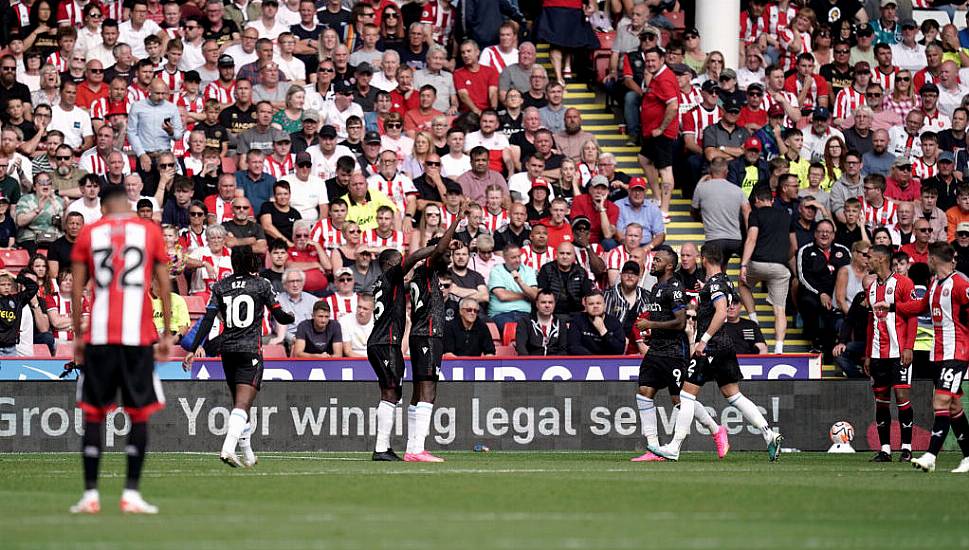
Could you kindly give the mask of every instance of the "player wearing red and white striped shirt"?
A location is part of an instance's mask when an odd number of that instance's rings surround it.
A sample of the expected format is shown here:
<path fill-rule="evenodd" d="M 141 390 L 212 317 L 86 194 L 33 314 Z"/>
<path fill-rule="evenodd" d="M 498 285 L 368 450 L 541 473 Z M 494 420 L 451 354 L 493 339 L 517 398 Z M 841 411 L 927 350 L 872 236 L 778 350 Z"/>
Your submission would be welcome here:
<path fill-rule="evenodd" d="M 969 282 L 964 275 L 955 271 L 955 252 L 952 246 L 944 242 L 937 242 L 929 245 L 928 265 L 935 275 L 925 296 L 913 304 L 913 308 L 900 308 L 903 314 L 915 316 L 929 312 L 933 323 L 934 342 L 928 355 L 933 370 L 935 391 L 932 402 L 934 413 L 934 419 L 928 451 L 916 460 L 912 464 L 928 472 L 934 471 L 936 458 L 941 450 L 950 428 L 955 434 L 963 453 L 962 463 L 954 472 L 969 472 L 969 425 L 961 405 L 962 383 L 966 376 L 969 354 Z"/>
<path fill-rule="evenodd" d="M 117 187 L 105 191 L 101 201 L 104 217 L 82 229 L 71 251 L 73 285 L 71 294 L 73 331 L 84 336 L 74 342 L 75 362 L 85 367 L 78 376 L 78 405 L 85 415 L 85 429 L 82 439 L 85 491 L 80 501 L 70 509 L 72 513 L 99 513 L 100 503 L 97 482 L 101 445 L 100 433 L 107 412 L 114 408 L 117 395 L 121 389 L 124 407 L 132 422 L 127 441 L 128 474 L 121 500 L 121 511 L 132 513 L 157 513 L 157 509 L 143 501 L 138 489 L 147 443 L 147 422 L 150 415 L 164 407 L 164 395 L 154 369 L 154 343 L 158 342 L 158 354 L 168 357 L 171 316 L 169 261 L 160 227 L 155 223 L 138 218 L 131 210 L 124 189 Z M 150 290 L 153 276 L 157 282 L 162 305 L 163 333 L 160 338 L 155 328 Z M 90 279 L 93 284 L 90 319 L 85 329 L 83 322 L 83 292 Z"/>
<path fill-rule="evenodd" d="M 891 461 L 890 433 L 891 419 L 890 405 L 892 387 L 895 393 L 902 440 L 902 461 L 911 460 L 911 446 L 913 415 L 909 398 L 912 372 L 912 353 L 917 327 L 917 317 L 904 314 L 914 300 L 914 285 L 908 277 L 891 272 L 891 248 L 884 245 L 875 245 L 869 251 L 869 268 L 878 278 L 864 289 L 872 311 L 869 315 L 865 358 L 865 372 L 871 376 L 876 409 L 876 423 L 881 449 L 872 461 L 883 462 Z"/>

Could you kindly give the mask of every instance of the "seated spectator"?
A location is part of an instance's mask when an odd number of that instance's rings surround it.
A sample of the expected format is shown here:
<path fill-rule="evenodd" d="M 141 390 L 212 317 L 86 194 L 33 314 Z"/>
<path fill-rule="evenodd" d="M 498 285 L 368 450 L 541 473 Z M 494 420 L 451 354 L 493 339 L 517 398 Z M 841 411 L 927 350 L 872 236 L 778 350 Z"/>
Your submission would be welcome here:
<path fill-rule="evenodd" d="M 583 310 L 583 298 L 593 291 L 592 284 L 585 269 L 576 261 L 575 248 L 570 242 L 561 243 L 556 252 L 556 260 L 543 265 L 538 271 L 537 280 L 539 289 L 551 292 L 556 295 L 556 314 L 565 315 L 576 313 Z"/>
<path fill-rule="evenodd" d="M 173 185 L 173 192 L 164 205 L 162 210 L 161 223 L 175 226 L 181 229 L 189 227 L 189 207 L 191 203 L 194 192 L 194 185 L 192 181 L 183 176 L 176 176 Z M 82 177 L 81 198 L 86 198 L 85 188 L 92 180 Z"/>
<path fill-rule="evenodd" d="M 932 229 L 928 221 L 923 218 L 920 218 L 914 222 L 914 241 L 900 247 L 900 251 L 908 254 L 912 263 L 928 263 L 928 251 L 930 242 L 932 242 Z"/>
<path fill-rule="evenodd" d="M 290 202 L 291 198 L 290 183 L 284 180 L 273 183 L 273 200 L 264 202 L 258 214 L 258 219 L 265 234 L 266 238 L 283 242 L 288 247 L 292 247 L 295 243 L 290 240 L 295 223 L 302 219 L 299 211 L 292 207 Z"/>
<path fill-rule="evenodd" d="M 18 355 L 17 347 L 21 340 L 23 312 L 25 307 L 36 297 L 39 288 L 34 275 L 25 270 L 15 277 L 9 272 L 5 270 L 0 270 L 0 294 L 4 299 L 0 301 L 0 356 L 10 357 Z M 40 310 L 38 305 L 38 314 Z"/>
<path fill-rule="evenodd" d="M 608 254 L 606 258 L 606 266 L 608 270 L 608 282 L 611 287 L 619 283 L 620 276 L 620 271 L 624 264 L 629 260 L 632 253 L 640 248 L 642 228 L 638 223 L 632 223 L 627 226 L 622 237 L 621 246 L 612 249 Z"/>
<path fill-rule="evenodd" d="M 70 255 L 75 241 L 84 225 L 84 218 L 79 212 L 69 212 L 64 217 L 64 234 L 48 246 L 47 257 L 52 278 L 56 278 L 61 271 L 70 271 Z"/>
<path fill-rule="evenodd" d="M 227 231 L 220 225 L 212 225 L 205 230 L 206 244 L 193 249 L 185 259 L 186 268 L 194 270 L 194 274 L 189 289 L 190 294 L 200 296 L 207 299 L 212 286 L 215 282 L 224 278 L 232 273 L 231 258 L 230 251 L 225 246 Z"/>
<path fill-rule="evenodd" d="M 744 143 L 744 154 L 728 162 L 727 168 L 726 179 L 741 189 L 745 197 L 749 196 L 755 186 L 768 184 L 769 168 L 766 160 L 762 157 L 763 145 L 759 138 L 751 135 Z M 711 161 L 711 169 L 713 164 Z"/>
<path fill-rule="evenodd" d="M 286 264 L 289 258 L 288 252 L 288 248 L 285 242 L 280 240 L 274 240 L 269 246 L 269 266 L 260 271 L 260 276 L 270 281 L 275 291 L 279 293 L 284 291 L 282 279 Z"/>
<path fill-rule="evenodd" d="M 766 342 L 758 324 L 748 319 L 741 319 L 740 315 L 741 307 L 740 295 L 735 294 L 733 299 L 727 304 L 727 315 L 724 328 L 737 354 L 766 354 L 768 350 Z"/>
<path fill-rule="evenodd" d="M 334 282 L 335 292 L 325 298 L 330 308 L 331 315 L 335 321 L 340 321 L 344 316 L 351 315 L 355 312 L 358 298 L 357 294 L 353 291 L 354 283 L 353 271 L 348 267 L 339 267 L 334 270 Z"/>
<path fill-rule="evenodd" d="M 16 242 L 17 230 L 16 224 L 10 216 L 11 204 L 10 199 L 4 195 L 0 195 L 0 249 L 10 249 L 14 247 Z"/>
<path fill-rule="evenodd" d="M 861 366 L 865 360 L 865 353 L 867 337 L 869 311 L 868 296 L 866 292 L 858 292 L 852 300 L 848 311 L 837 335 L 837 343 L 834 347 L 832 353 L 835 362 L 845 375 L 850 378 L 866 378 Z M 862 281 L 862 288 L 869 288 L 877 278 L 875 274 L 867 274 Z"/>
<path fill-rule="evenodd" d="M 59 340 L 67 341 L 73 339 L 73 333 L 70 322 L 71 310 L 70 302 L 72 283 L 72 277 L 70 272 L 65 272 L 59 277 L 60 297 L 55 300 L 49 297 L 47 303 L 47 309 L 52 329 L 56 330 L 55 337 Z M 191 319 L 185 299 L 173 289 L 170 294 L 171 309 L 170 332 L 174 339 L 174 343 L 178 344 L 191 327 Z M 157 293 L 157 280 L 153 279 L 151 288 L 153 319 L 156 330 L 161 334 L 164 329 L 161 300 Z M 84 310 L 89 307 L 85 299 Z M 58 332 L 63 332 L 67 338 L 62 337 Z"/>
<path fill-rule="evenodd" d="M 856 241 L 851 248 L 851 262 L 847 265 L 841 267 L 836 274 L 835 295 L 835 300 L 837 307 L 843 314 L 847 315 L 856 294 L 863 291 L 862 281 L 869 270 L 868 255 L 871 244 L 865 241 Z"/>
<path fill-rule="evenodd" d="M 331 271 L 331 266 L 329 258 L 319 243 L 310 239 L 310 230 L 313 224 L 306 220 L 299 220 L 294 224 L 292 240 L 294 244 L 289 250 L 289 261 L 286 266 L 291 269 L 298 269 L 304 273 L 304 287 L 307 292 L 318 293 L 326 289 L 328 285 L 326 273 Z"/>
<path fill-rule="evenodd" d="M 958 188 L 956 196 L 956 204 L 947 210 L 946 209 L 947 229 L 948 234 L 947 239 L 950 243 L 956 240 L 956 232 L 958 227 L 961 223 L 969 221 L 969 185 L 963 185 Z"/>
<path fill-rule="evenodd" d="M 618 319 L 605 313 L 605 306 L 602 294 L 596 290 L 592 290 L 584 296 L 582 300 L 584 311 L 572 314 L 569 327 L 568 346 L 569 355 L 621 355 L 625 348 L 625 334 Z M 562 247 L 571 245 L 563 244 Z"/>
<path fill-rule="evenodd" d="M 515 338 L 516 351 L 519 356 L 539 356 L 566 355 L 568 351 L 568 332 L 566 320 L 554 315 L 555 305 L 555 294 L 540 290 L 537 294 L 535 312 L 528 317 L 520 318 L 517 322 Z"/>
<path fill-rule="evenodd" d="M 899 156 L 893 163 L 890 176 L 886 180 L 886 184 L 884 195 L 888 198 L 898 202 L 910 202 L 919 201 L 921 184 L 912 178 L 912 162 L 906 157 Z"/>
<path fill-rule="evenodd" d="M 824 352 L 827 357 L 833 345 L 837 307 L 834 298 L 835 276 L 838 269 L 850 262 L 850 251 L 845 247 L 833 243 L 835 231 L 834 224 L 826 220 L 817 224 L 814 242 L 800 248 L 796 255 L 798 276 L 800 283 L 797 294 L 798 310 L 802 312 L 813 312 L 801 315 L 804 322 L 804 334 L 812 336 L 812 353 Z"/>
<path fill-rule="evenodd" d="M 483 222 L 483 209 L 477 204 L 471 203 L 468 208 L 466 217 L 464 221 L 464 227 L 455 233 L 454 239 L 463 243 L 468 247 L 473 250 L 477 248 L 477 237 L 490 234 Z"/>
<path fill-rule="evenodd" d="M 301 321 L 297 327 L 293 344 L 292 358 L 320 358 L 343 357 L 343 339 L 340 322 L 330 320 L 330 307 L 324 300 L 320 300 L 313 305 L 312 318 Z"/>
<path fill-rule="evenodd" d="M 508 224 L 494 232 L 495 250 L 503 250 L 509 244 L 514 244 L 520 247 L 524 247 L 529 241 L 531 232 L 531 228 L 527 222 L 527 209 L 525 205 L 515 202 L 508 210 L 508 215 L 509 219 Z"/>
<path fill-rule="evenodd" d="M 590 222 L 590 228 L 589 243 L 601 244 L 607 250 L 611 250 L 617 244 L 613 237 L 615 233 L 615 225 L 618 221 L 619 209 L 608 197 L 610 183 L 604 176 L 596 175 L 590 179 L 588 191 L 575 196 L 572 202 L 569 215 L 573 218 L 585 216 Z"/>
<path fill-rule="evenodd" d="M 939 155 L 938 164 L 938 172 L 933 176 L 922 180 L 921 185 L 923 192 L 929 188 L 934 188 L 936 191 L 937 202 L 936 206 L 943 211 L 955 205 L 958 187 L 964 183 L 964 179 L 955 172 L 955 159 L 954 154 L 948 151 L 944 151 Z"/>
<path fill-rule="evenodd" d="M 278 296 L 278 301 L 285 310 L 293 313 L 295 320 L 292 324 L 287 326 L 285 341 L 287 345 L 291 345 L 296 335 L 296 330 L 300 323 L 313 317 L 313 307 L 317 301 L 316 297 L 304 291 L 305 276 L 301 270 L 289 268 L 283 273 L 283 283 L 285 292 Z"/>
<path fill-rule="evenodd" d="M 496 349 L 489 330 L 485 323 L 479 316 L 480 307 L 477 300 L 470 298 L 465 298 L 460 301 L 459 316 L 445 324 L 443 344 L 444 358 L 491 356 L 495 355 Z"/>
<path fill-rule="evenodd" d="M 886 183 L 884 177 L 878 174 L 870 174 L 864 178 L 864 195 L 862 201 L 862 215 L 868 229 L 872 231 L 879 227 L 892 227 L 898 222 L 897 209 L 896 203 L 885 196 Z"/>
<path fill-rule="evenodd" d="M 488 288 L 482 275 L 469 268 L 470 258 L 469 247 L 455 238 L 456 243 L 461 242 L 461 245 L 451 245 L 456 247 L 451 252 L 452 265 L 450 271 L 451 278 L 453 283 L 450 293 L 459 298 L 471 298 L 482 304 L 486 304 L 489 300 Z"/>
<path fill-rule="evenodd" d="M 605 312 L 619 320 L 624 335 L 629 334 L 632 330 L 634 322 L 645 309 L 649 300 L 649 293 L 639 285 L 641 274 L 641 267 L 636 261 L 625 261 L 620 272 L 619 282 L 609 288 L 604 292 Z"/>
<path fill-rule="evenodd" d="M 573 234 L 573 239 L 572 243 L 575 247 L 578 263 L 589 273 L 590 279 L 595 280 L 606 273 L 606 265 L 602 258 L 603 252 L 602 246 L 596 243 L 589 243 L 589 235 L 592 225 L 588 218 L 581 216 L 574 216 L 571 223 Z"/>
<path fill-rule="evenodd" d="M 792 249 L 796 250 L 812 241 L 814 237 L 815 228 L 818 220 L 822 219 L 818 214 L 818 206 L 813 196 L 805 196 L 799 201 L 797 214 L 792 221 L 790 229 L 790 236 Z"/>
<path fill-rule="evenodd" d="M 373 328 L 373 317 L 374 299 L 372 294 L 366 293 L 360 293 L 357 297 L 356 312 L 351 315 L 344 315 L 339 322 L 343 339 L 343 352 L 345 357 L 367 357 L 367 344 Z"/>
<path fill-rule="evenodd" d="M 445 228 L 442 219 L 442 210 L 440 205 L 436 203 L 428 202 L 424 208 L 420 211 L 420 220 L 414 233 L 411 234 L 409 249 L 411 253 L 425 246 L 430 239 L 443 235 Z"/>
<path fill-rule="evenodd" d="M 59 220 L 64 211 L 63 199 L 54 194 L 50 175 L 46 173 L 40 173 L 34 179 L 34 192 L 24 195 L 17 204 L 17 214 L 16 219 L 19 229 L 17 239 L 18 246 L 25 249 L 31 255 L 41 246 L 47 246 L 61 236 Z"/>
<path fill-rule="evenodd" d="M 477 249 L 472 255 L 470 261 L 470 268 L 482 275 L 486 282 L 488 281 L 491 273 L 494 268 L 504 263 L 503 257 L 499 254 L 495 253 L 494 240 L 490 234 L 481 234 L 476 239 Z"/>
<path fill-rule="evenodd" d="M 643 178 L 632 178 L 628 186 L 629 196 L 616 202 L 619 212 L 616 227 L 617 239 L 621 241 L 628 225 L 638 223 L 642 230 L 640 245 L 651 249 L 661 244 L 666 238 L 663 214 L 653 201 L 646 201 L 646 185 Z"/>
<path fill-rule="evenodd" d="M 248 199 L 244 197 L 238 197 L 232 200 L 233 217 L 221 224 L 227 231 L 226 246 L 230 248 L 247 247 L 254 253 L 258 255 L 264 255 L 268 248 L 263 228 L 251 218 L 252 206 Z"/>
<path fill-rule="evenodd" d="M 871 242 L 872 237 L 870 231 L 860 222 L 861 218 L 861 202 L 856 198 L 852 197 L 845 201 L 841 211 L 844 221 L 836 220 L 837 233 L 835 242 L 844 246 L 849 247 L 854 243 L 860 241 Z M 944 221 L 944 213 L 940 213 Z"/>
<path fill-rule="evenodd" d="M 488 289 L 490 293 L 490 298 L 488 311 L 491 319 L 497 326 L 501 334 L 505 324 L 509 322 L 519 322 L 530 314 L 534 300 L 538 294 L 536 274 L 535 270 L 528 266 L 521 263 L 521 249 L 513 244 L 508 244 L 503 251 L 504 263 L 491 270 L 488 282 Z"/>
<path fill-rule="evenodd" d="M 862 175 L 877 174 L 887 176 L 896 157 L 889 149 L 889 132 L 885 129 L 878 129 L 873 132 L 872 145 L 872 150 L 863 154 L 862 159 L 863 164 Z"/>

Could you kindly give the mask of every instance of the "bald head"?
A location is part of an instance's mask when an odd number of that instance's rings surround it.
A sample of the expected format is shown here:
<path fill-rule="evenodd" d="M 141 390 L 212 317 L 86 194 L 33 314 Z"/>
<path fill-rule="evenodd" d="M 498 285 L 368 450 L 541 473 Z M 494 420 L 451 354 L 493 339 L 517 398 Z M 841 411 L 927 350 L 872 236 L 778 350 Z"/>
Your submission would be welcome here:
<path fill-rule="evenodd" d="M 166 83 L 159 78 L 154 78 L 149 86 L 149 101 L 154 104 L 159 104 L 167 98 L 169 94 L 169 89 Z"/>

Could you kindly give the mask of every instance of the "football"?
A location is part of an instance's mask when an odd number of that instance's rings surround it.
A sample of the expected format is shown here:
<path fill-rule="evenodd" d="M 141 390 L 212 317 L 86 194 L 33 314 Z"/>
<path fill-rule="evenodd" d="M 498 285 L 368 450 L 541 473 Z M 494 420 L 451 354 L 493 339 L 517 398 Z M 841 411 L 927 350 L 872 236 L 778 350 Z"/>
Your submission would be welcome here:
<path fill-rule="evenodd" d="M 855 432 L 853 426 L 849 423 L 845 421 L 839 421 L 832 425 L 829 432 L 830 439 L 833 444 L 845 444 L 849 443 L 853 440 Z"/>

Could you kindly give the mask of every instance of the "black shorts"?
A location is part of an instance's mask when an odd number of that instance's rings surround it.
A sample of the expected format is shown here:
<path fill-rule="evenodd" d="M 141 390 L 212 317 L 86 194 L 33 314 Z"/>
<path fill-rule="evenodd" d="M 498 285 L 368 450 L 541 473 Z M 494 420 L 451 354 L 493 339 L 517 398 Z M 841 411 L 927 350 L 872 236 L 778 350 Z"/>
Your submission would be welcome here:
<path fill-rule="evenodd" d="M 650 160 L 656 169 L 661 169 L 672 166 L 673 160 L 673 147 L 674 141 L 670 138 L 662 135 L 657 137 L 645 137 L 642 144 L 640 154 Z"/>
<path fill-rule="evenodd" d="M 378 379 L 378 382 L 381 389 L 400 389 L 405 367 L 402 351 L 400 345 L 382 345 L 369 345 L 367 348 L 368 359 Z"/>
<path fill-rule="evenodd" d="M 438 337 L 412 336 L 409 341 L 410 345 L 412 375 L 413 381 L 432 381 L 437 382 L 439 378 L 443 352 L 443 339 Z"/>
<path fill-rule="evenodd" d="M 230 388 L 234 390 L 235 386 L 239 384 L 244 384 L 252 386 L 257 390 L 261 389 L 261 383 L 263 376 L 264 365 L 262 356 L 256 353 L 238 352 L 224 352 L 222 355 L 222 364 L 226 382 Z"/>
<path fill-rule="evenodd" d="M 736 355 L 733 351 L 724 351 L 708 355 L 692 356 L 687 367 L 687 373 L 686 382 L 702 387 L 705 382 L 715 380 L 719 387 L 740 382 L 743 378 Z"/>
<path fill-rule="evenodd" d="M 963 392 L 962 389 L 962 383 L 966 376 L 967 370 L 967 363 L 955 360 L 947 360 L 932 363 L 934 374 L 933 380 L 935 389 L 937 393 L 946 393 L 955 396 L 961 396 Z"/>
<path fill-rule="evenodd" d="M 667 388 L 671 396 L 679 395 L 680 389 L 686 370 L 686 359 L 651 355 L 647 353 L 644 357 L 639 372 L 639 386 L 657 389 Z"/>
<path fill-rule="evenodd" d="M 891 359 L 871 359 L 869 368 L 872 381 L 872 388 L 877 389 L 896 387 L 907 388 L 911 387 L 912 373 L 912 369 L 911 365 L 905 366 L 901 365 L 901 360 L 897 358 Z"/>
<path fill-rule="evenodd" d="M 77 405 L 87 414 L 99 419 L 116 406 L 117 395 L 120 389 L 123 406 L 135 422 L 144 422 L 151 414 L 165 407 L 165 400 L 160 381 L 155 372 L 154 350 L 152 346 L 92 345 L 87 345 L 85 349 L 84 358 L 85 362 L 77 380 Z"/>

